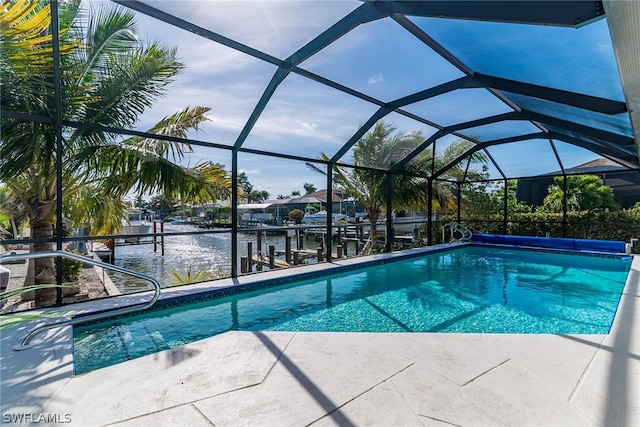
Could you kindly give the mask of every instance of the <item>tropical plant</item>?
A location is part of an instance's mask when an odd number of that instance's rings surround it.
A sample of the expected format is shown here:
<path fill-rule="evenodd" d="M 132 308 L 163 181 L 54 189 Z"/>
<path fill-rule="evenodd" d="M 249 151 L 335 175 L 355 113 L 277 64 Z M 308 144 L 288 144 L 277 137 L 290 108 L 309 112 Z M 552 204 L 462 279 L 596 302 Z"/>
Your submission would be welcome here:
<path fill-rule="evenodd" d="M 541 210 L 549 212 L 561 212 L 563 209 L 563 202 L 565 199 L 564 184 L 563 180 L 566 179 L 566 191 L 567 211 L 595 210 L 600 209 L 618 210 L 619 206 L 614 202 L 614 193 L 612 188 L 604 184 L 601 178 L 596 175 L 570 175 L 565 178 L 561 177 L 554 177 L 554 184 L 550 185 Z"/>
<path fill-rule="evenodd" d="M 385 170 L 402 160 L 425 140 L 420 131 L 407 132 L 397 131 L 393 125 L 379 122 L 371 130 L 358 140 L 354 147 L 352 163 L 357 167 L 352 169 L 339 166 L 334 167 L 334 181 L 344 187 L 346 195 L 354 198 L 367 210 L 367 217 L 371 225 L 370 236 L 376 236 L 378 220 L 386 204 L 386 184 L 387 174 Z M 429 198 L 427 179 L 432 173 L 458 156 L 469 148 L 470 142 L 460 140 L 451 144 L 445 151 L 444 155 L 439 155 L 433 158 L 431 152 L 423 153 L 390 177 L 392 181 L 391 203 L 393 210 L 406 209 L 422 209 L 427 207 Z M 438 207 L 446 205 L 448 199 L 453 198 L 449 184 L 434 181 L 432 197 Z M 455 166 L 449 170 L 447 177 L 459 174 L 459 167 Z M 484 160 L 480 155 L 473 155 L 472 161 Z M 321 154 L 321 159 L 330 160 L 326 154 Z M 377 240 L 372 238 L 372 247 L 377 246 Z M 314 170 L 323 172 L 310 164 L 306 164 Z"/>
<path fill-rule="evenodd" d="M 303 184 L 304 191 L 305 189 L 305 194 L 308 194 L 313 193 L 317 191 L 317 188 L 313 184 L 304 182 L 306 183 Z"/>
<path fill-rule="evenodd" d="M 462 192 L 464 199 L 464 203 L 462 211 L 466 218 L 472 219 L 487 218 L 493 215 L 503 215 L 504 209 L 505 193 L 502 180 L 497 182 L 481 182 L 467 183 L 462 186 Z M 527 213 L 532 211 L 532 207 L 526 203 L 517 199 L 517 180 L 507 180 L 507 210 L 509 215 L 517 213 Z"/>
<path fill-rule="evenodd" d="M 80 261 L 72 258 L 63 257 L 61 261 L 62 275 L 64 282 L 71 282 L 77 280 L 80 273 L 84 264 Z M 77 255 L 81 255 L 77 250 L 66 250 Z"/>
<path fill-rule="evenodd" d="M 434 208 L 446 214 L 457 210 L 457 187 L 454 182 L 470 182 L 474 184 L 466 184 L 461 187 L 461 193 L 463 204 L 467 204 L 470 200 L 478 197 L 482 200 L 484 196 L 477 193 L 491 191 L 491 186 L 481 182 L 474 182 L 488 178 L 487 157 L 481 152 L 475 152 L 464 162 L 460 162 L 452 166 L 433 183 L 434 189 Z M 431 157 L 432 153 L 425 153 L 426 157 L 425 161 L 433 161 L 433 170 L 437 171 L 459 158 L 472 147 L 473 143 L 463 139 L 457 138 L 441 152 L 436 152 L 435 157 Z M 466 165 L 480 166 L 478 169 Z"/>
<path fill-rule="evenodd" d="M 119 227 L 126 211 L 122 199 L 130 190 L 140 194 L 162 193 L 169 198 L 208 201 L 229 193 L 230 181 L 221 164 L 202 163 L 192 167 L 179 166 L 180 162 L 191 149 L 190 145 L 143 137 L 121 138 L 98 126 L 127 129 L 133 127 L 142 113 L 166 93 L 166 87 L 185 66 L 176 59 L 176 50 L 154 43 L 144 44 L 138 38 L 133 12 L 119 7 L 91 8 L 85 20 L 80 11 L 80 0 L 59 2 L 60 88 L 63 100 L 62 118 L 70 122 L 88 124 L 93 126 L 65 127 L 60 141 L 54 124 L 57 115 L 51 30 L 51 2 L 44 0 L 37 1 L 21 0 L 13 2 L 4 2 L 0 8 L 0 67 L 2 78 L 2 109 L 37 117 L 31 120 L 2 116 L 0 150 L 0 180 L 10 188 L 11 192 L 28 210 L 32 238 L 44 240 L 33 245 L 33 251 L 51 250 L 58 197 L 64 197 L 65 214 L 78 222 L 91 221 L 93 230 L 112 231 Z M 207 107 L 188 107 L 161 120 L 148 131 L 153 134 L 184 138 L 189 130 L 198 130 L 206 119 Z M 55 272 L 52 258 L 30 259 L 35 284 L 55 282 Z M 50 303 L 54 294 L 45 288 L 36 293 L 36 304 L 41 305 Z M 62 195 L 57 190 L 57 160 L 62 163 Z M 62 159 L 56 159 L 57 143 L 62 144 Z"/>
<path fill-rule="evenodd" d="M 270 195 L 266 190 L 252 190 L 249 194 L 248 200 L 252 201 L 257 202 L 268 199 Z"/>
<path fill-rule="evenodd" d="M 180 285 L 200 282 L 219 279 L 226 277 L 226 274 L 220 270 L 216 272 L 210 270 L 202 269 L 194 272 L 190 266 L 181 271 L 174 268 L 170 269 L 169 273 L 170 275 L 169 284 L 174 285 Z"/>
<path fill-rule="evenodd" d="M 238 187 L 242 190 L 246 197 L 247 203 L 251 203 L 251 193 L 255 187 L 250 182 L 245 172 L 240 172 L 237 176 Z"/>
<path fill-rule="evenodd" d="M 27 213 L 23 205 L 17 201 L 15 197 L 11 193 L 9 187 L 1 183 L 0 184 L 0 219 L 0 227 L 2 227 L 11 233 L 11 238 L 18 238 L 18 229 L 22 227 L 27 219 Z M 3 234 L 0 238 L 7 237 Z"/>

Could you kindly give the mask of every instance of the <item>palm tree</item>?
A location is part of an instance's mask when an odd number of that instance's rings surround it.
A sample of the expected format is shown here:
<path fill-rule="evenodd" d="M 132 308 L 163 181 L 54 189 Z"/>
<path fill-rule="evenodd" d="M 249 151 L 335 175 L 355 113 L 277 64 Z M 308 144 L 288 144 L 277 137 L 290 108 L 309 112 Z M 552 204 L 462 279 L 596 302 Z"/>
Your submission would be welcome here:
<path fill-rule="evenodd" d="M 304 191 L 305 189 L 305 194 L 308 194 L 313 193 L 317 191 L 317 189 L 314 184 L 309 183 L 305 182 L 303 185 Z"/>
<path fill-rule="evenodd" d="M 386 195 L 385 186 L 386 174 L 383 170 L 388 168 L 403 158 L 424 140 L 419 132 L 397 132 L 394 126 L 379 121 L 373 129 L 362 137 L 355 145 L 352 162 L 356 168 L 350 169 L 339 166 L 334 166 L 334 181 L 345 188 L 345 194 L 358 200 L 367 212 L 367 217 L 371 225 L 371 246 L 376 246 L 377 223 L 383 208 L 386 203 Z M 414 175 L 396 174 L 393 178 L 393 186 L 392 203 L 394 209 L 407 208 L 424 204 L 427 199 L 425 180 Z M 416 162 L 404 168 L 402 172 L 418 172 L 424 166 L 423 162 Z M 330 160 L 323 152 L 320 157 L 325 160 Z M 308 164 L 315 171 L 323 172 L 312 165 Z M 359 168 L 357 167 L 379 168 L 380 170 Z"/>
<path fill-rule="evenodd" d="M 614 200 L 614 193 L 612 188 L 604 184 L 603 180 L 598 175 L 592 175 L 584 174 L 582 175 L 570 175 L 565 178 L 561 177 L 554 177 L 554 183 L 548 187 L 548 194 L 544 200 L 543 209 L 553 212 L 561 212 L 563 209 L 563 202 L 566 198 L 567 204 L 566 210 L 570 211 L 574 211 L 604 209 L 616 210 L 620 209 Z M 566 178 L 566 196 L 564 190 L 564 181 Z"/>
<path fill-rule="evenodd" d="M 41 122 L 2 117 L 0 149 L 0 179 L 28 210 L 32 238 L 45 238 L 46 242 L 33 244 L 33 251 L 52 250 L 57 198 L 64 197 L 66 214 L 75 214 L 78 219 L 93 217 L 97 230 L 115 231 L 124 213 L 123 196 L 132 190 L 139 194 L 159 192 L 169 196 L 198 201 L 210 200 L 229 193 L 230 181 L 221 164 L 203 163 L 190 168 L 179 166 L 180 161 L 191 149 L 190 145 L 140 137 L 122 138 L 104 130 L 67 127 L 63 133 L 62 182 L 63 194 L 58 194 L 56 187 L 56 128 L 51 123 L 56 116 L 51 31 L 51 6 L 48 1 L 19 0 L 13 3 L 5 2 L 0 9 L 0 67 L 3 81 L 1 99 L 3 109 L 44 118 Z M 133 127 L 141 114 L 166 92 L 166 87 L 185 66 L 176 59 L 176 50 L 153 43 L 146 45 L 138 40 L 133 12 L 117 7 L 92 9 L 85 22 L 81 21 L 80 0 L 60 3 L 59 17 L 61 84 L 64 120 L 124 129 Z M 190 130 L 198 130 L 206 119 L 207 107 L 188 107 L 165 118 L 150 129 L 149 133 L 185 138 Z M 36 259 L 32 264 L 35 284 L 51 283 L 56 280 L 53 259 Z M 36 294 L 36 304 L 49 304 L 53 293 L 45 289 Z"/>
<path fill-rule="evenodd" d="M 371 236 L 375 236 L 380 215 L 386 204 L 385 180 L 387 175 L 384 171 L 403 159 L 425 140 L 420 131 L 406 132 L 397 131 L 393 125 L 381 121 L 358 141 L 354 147 L 352 163 L 357 167 L 350 169 L 339 166 L 334 167 L 334 181 L 345 188 L 347 194 L 360 202 L 367 212 L 367 217 L 371 225 Z M 437 171 L 440 167 L 447 164 L 467 149 L 471 143 L 459 139 L 446 149 L 443 155 L 436 155 L 435 159 L 431 157 L 431 152 L 421 154 L 391 177 L 393 190 L 391 203 L 394 210 L 405 209 L 426 208 L 429 199 L 427 179 L 432 173 L 432 166 Z M 442 183 L 434 183 L 432 198 L 442 207 L 454 196 L 449 185 Z M 449 171 L 447 176 L 452 176 L 460 173 L 460 167 L 454 168 Z M 473 161 L 484 161 L 483 156 L 475 156 Z M 326 154 L 321 154 L 321 159 L 330 160 Z M 377 246 L 377 241 L 373 237 L 371 246 Z M 313 170 L 322 171 L 308 163 Z M 358 168 L 358 166 L 370 168 L 366 169 Z"/>

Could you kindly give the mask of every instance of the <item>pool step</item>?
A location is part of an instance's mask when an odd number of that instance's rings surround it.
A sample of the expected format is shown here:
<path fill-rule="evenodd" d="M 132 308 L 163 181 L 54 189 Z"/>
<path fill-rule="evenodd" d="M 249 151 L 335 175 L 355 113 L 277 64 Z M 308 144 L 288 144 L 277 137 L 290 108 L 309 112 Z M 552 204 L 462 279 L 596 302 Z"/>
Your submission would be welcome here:
<path fill-rule="evenodd" d="M 129 359 L 133 359 L 144 355 L 163 350 L 168 349 L 169 347 L 160 333 L 156 331 L 154 332 L 150 331 L 145 328 L 140 329 L 136 328 L 130 329 L 128 328 L 119 334 L 120 339 Z"/>

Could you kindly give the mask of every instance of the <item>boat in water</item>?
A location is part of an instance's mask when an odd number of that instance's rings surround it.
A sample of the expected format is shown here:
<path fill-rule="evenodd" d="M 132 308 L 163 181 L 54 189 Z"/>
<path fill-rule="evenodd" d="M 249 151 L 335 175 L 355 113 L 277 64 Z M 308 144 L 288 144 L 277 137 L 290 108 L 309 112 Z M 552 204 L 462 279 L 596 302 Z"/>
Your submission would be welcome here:
<path fill-rule="evenodd" d="M 118 230 L 118 234 L 125 235 L 134 235 L 138 234 L 142 235 L 150 233 L 151 228 L 151 224 L 142 222 L 138 224 L 132 223 L 123 226 Z M 142 240 L 146 238 L 143 235 L 138 237 L 126 237 L 122 239 L 118 239 L 116 243 L 134 244 L 138 244 Z"/>
<path fill-rule="evenodd" d="M 426 216 L 410 216 L 406 217 L 398 217 L 393 220 L 393 226 L 395 234 L 415 234 L 421 227 L 427 223 L 428 217 Z"/>
<path fill-rule="evenodd" d="M 303 224 L 326 224 L 327 220 L 327 211 L 323 210 L 315 213 L 306 213 L 303 218 L 302 221 Z M 346 215 L 338 213 L 331 213 L 332 221 L 334 224 L 338 221 L 346 219 Z"/>
<path fill-rule="evenodd" d="M 117 233 L 121 235 L 141 235 L 148 234 L 151 230 L 151 223 L 143 216 L 143 212 L 139 211 L 133 211 L 128 214 L 128 218 L 126 222 L 123 222 Z M 140 240 L 145 238 L 141 236 L 142 237 L 129 237 L 121 239 L 118 239 L 117 243 L 122 243 L 129 244 L 140 243 Z"/>

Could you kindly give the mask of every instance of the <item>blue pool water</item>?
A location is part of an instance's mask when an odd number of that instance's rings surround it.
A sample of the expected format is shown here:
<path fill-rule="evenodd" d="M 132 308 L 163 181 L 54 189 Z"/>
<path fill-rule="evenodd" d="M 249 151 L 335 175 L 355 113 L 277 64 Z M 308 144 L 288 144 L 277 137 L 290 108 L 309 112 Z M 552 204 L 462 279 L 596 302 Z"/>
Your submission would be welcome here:
<path fill-rule="evenodd" d="M 601 334 L 609 331 L 630 266 L 630 260 L 618 257 L 598 257 L 546 252 L 470 246 L 322 277 L 302 281 L 291 284 L 162 308 L 138 315 L 74 328 L 75 373 L 81 373 L 160 351 L 232 330 L 396 332 L 533 333 L 576 334 Z"/>

